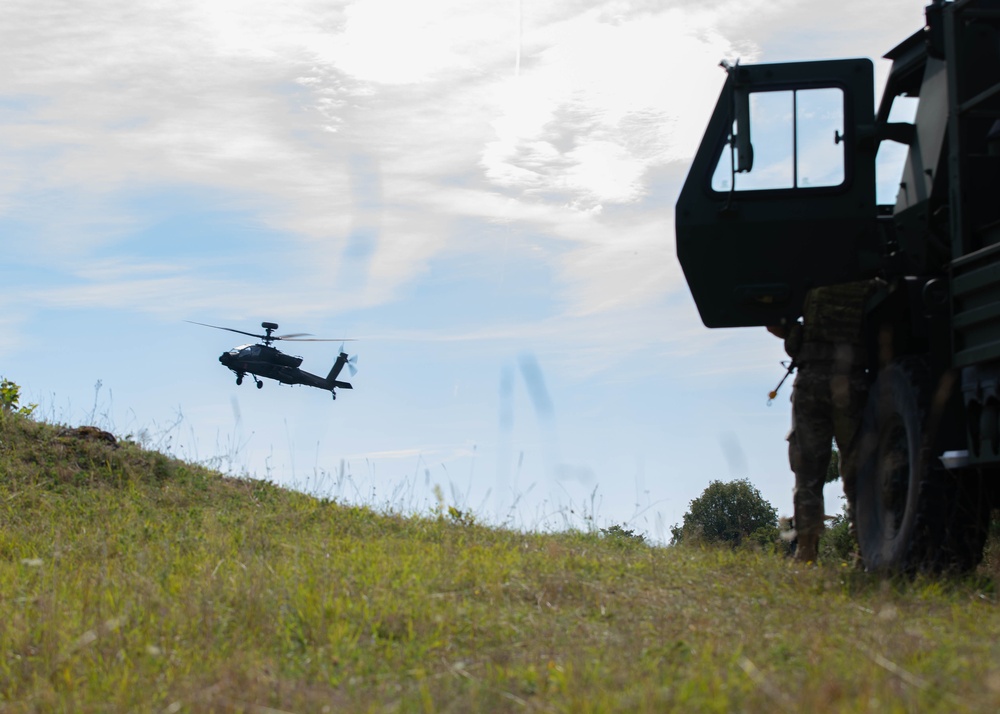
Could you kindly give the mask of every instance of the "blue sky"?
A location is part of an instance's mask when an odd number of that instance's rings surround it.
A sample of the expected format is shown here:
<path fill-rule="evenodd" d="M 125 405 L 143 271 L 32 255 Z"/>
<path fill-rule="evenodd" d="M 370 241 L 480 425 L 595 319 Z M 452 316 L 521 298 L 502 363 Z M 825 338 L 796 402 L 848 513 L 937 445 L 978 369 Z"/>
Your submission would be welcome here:
<path fill-rule="evenodd" d="M 21 384 L 44 418 L 71 424 L 92 422 L 199 461 L 374 505 L 427 511 L 437 484 L 450 504 L 517 527 L 559 527 L 586 517 L 663 537 L 712 479 L 749 478 L 782 513 L 790 513 L 792 478 L 786 462 L 787 391 L 769 408 L 765 396 L 781 376 L 781 345 L 762 330 L 708 331 L 697 317 L 674 254 L 673 205 L 723 81 L 719 60 L 772 61 L 873 56 L 880 89 L 889 63 L 877 58 L 923 24 L 920 2 L 643 2 L 560 0 L 538 3 L 455 0 L 258 1 L 12 0 L 0 10 L 0 274 L 0 373 Z M 361 370 L 335 403 L 319 390 L 235 383 L 216 357 L 243 339 L 183 321 L 187 319 L 254 331 L 263 319 L 278 322 L 281 331 L 349 338 Z M 326 374 L 338 344 L 285 344 L 313 372 Z M 839 511 L 837 487 L 829 487 L 827 511 Z"/>

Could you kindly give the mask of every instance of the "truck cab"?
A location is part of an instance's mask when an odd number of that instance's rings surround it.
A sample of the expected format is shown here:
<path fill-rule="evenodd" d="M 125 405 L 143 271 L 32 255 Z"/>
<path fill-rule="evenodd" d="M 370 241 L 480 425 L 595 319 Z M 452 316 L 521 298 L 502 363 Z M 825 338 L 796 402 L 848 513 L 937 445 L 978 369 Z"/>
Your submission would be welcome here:
<path fill-rule="evenodd" d="M 864 332 L 868 344 L 870 396 L 856 449 L 860 464 L 855 525 L 866 566 L 885 570 L 966 570 L 978 563 L 1000 480 L 1000 203 L 993 194 L 1000 183 L 1000 0 L 936 0 L 926 8 L 926 25 L 884 55 L 893 64 L 876 112 L 872 61 L 865 58 L 749 65 L 723 63 L 726 81 L 675 207 L 676 251 L 704 325 L 710 328 L 784 325 L 800 319 L 806 293 L 812 288 L 878 277 L 884 286 L 866 305 Z M 879 149 L 891 145 L 906 153 L 888 201 L 876 189 Z M 916 101 L 916 111 L 899 121 L 894 106 Z"/>

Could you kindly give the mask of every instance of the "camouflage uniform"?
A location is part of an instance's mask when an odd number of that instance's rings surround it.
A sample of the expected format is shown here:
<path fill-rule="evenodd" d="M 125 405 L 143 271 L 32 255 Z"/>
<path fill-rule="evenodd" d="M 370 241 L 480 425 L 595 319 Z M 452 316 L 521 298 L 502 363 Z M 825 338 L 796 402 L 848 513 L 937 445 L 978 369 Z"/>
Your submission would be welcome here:
<path fill-rule="evenodd" d="M 786 339 L 786 349 L 798 365 L 792 396 L 792 428 L 788 436 L 790 466 L 796 477 L 794 496 L 794 522 L 799 544 L 798 559 L 815 560 L 818 539 L 824 527 L 824 508 L 823 489 L 831 457 L 832 440 L 836 440 L 840 455 L 840 470 L 848 503 L 848 515 L 852 516 L 856 490 L 856 468 L 853 445 L 867 398 L 868 382 L 865 372 L 866 358 L 861 331 L 865 304 L 875 287 L 873 280 L 812 289 L 807 295 L 803 311 L 803 324 L 795 326 Z"/>

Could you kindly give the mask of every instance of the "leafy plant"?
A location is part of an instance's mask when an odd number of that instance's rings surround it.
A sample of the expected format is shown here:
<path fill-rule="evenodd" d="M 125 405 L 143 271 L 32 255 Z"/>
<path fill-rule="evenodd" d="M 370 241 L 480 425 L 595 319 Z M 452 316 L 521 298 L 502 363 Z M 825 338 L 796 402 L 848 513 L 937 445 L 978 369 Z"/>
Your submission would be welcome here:
<path fill-rule="evenodd" d="M 841 455 L 839 450 L 834 447 L 831 451 L 831 458 L 827 468 L 827 472 L 825 478 L 825 483 L 831 483 L 838 480 L 840 477 L 840 461 Z"/>
<path fill-rule="evenodd" d="M 671 529 L 673 544 L 694 541 L 710 543 L 724 543 L 734 546 L 739 546 L 749 539 L 760 540 L 761 536 L 774 540 L 772 536 L 777 534 L 777 511 L 748 480 L 736 480 L 728 483 L 713 481 L 698 498 L 690 502 L 690 510 L 684 514 L 682 524 Z"/>
<path fill-rule="evenodd" d="M 447 511 L 449 519 L 455 524 L 468 527 L 475 525 L 476 522 L 475 517 L 470 511 L 463 511 L 453 506 L 448 506 Z"/>
<path fill-rule="evenodd" d="M 844 561 L 853 561 L 857 546 L 855 536 L 851 531 L 849 520 L 844 512 L 834 517 L 827 526 L 820 538 L 819 545 L 819 555 L 821 560 L 825 562 Z"/>
<path fill-rule="evenodd" d="M 995 591 L 983 580 L 885 582 L 872 574 L 835 567 L 795 569 L 779 558 L 745 549 L 630 547 L 639 537 L 627 528 L 545 534 L 484 527 L 455 527 L 472 516 L 444 505 L 428 519 L 339 504 L 249 478 L 231 479 L 124 441 L 116 448 L 34 419 L 0 419 L 0 600 L 5 609 L 0 635 L 0 711 L 161 712 L 365 711 L 608 712 L 880 712 L 997 711 L 996 644 L 1000 637 Z"/>
<path fill-rule="evenodd" d="M 0 381 L 0 412 L 7 413 L 15 413 L 28 418 L 34 411 L 38 405 L 33 403 L 23 406 L 19 406 L 21 387 L 15 383 L 3 377 Z"/>
<path fill-rule="evenodd" d="M 600 528 L 602 538 L 608 542 L 625 548 L 647 544 L 644 535 L 618 525 L 612 525 L 607 528 Z"/>

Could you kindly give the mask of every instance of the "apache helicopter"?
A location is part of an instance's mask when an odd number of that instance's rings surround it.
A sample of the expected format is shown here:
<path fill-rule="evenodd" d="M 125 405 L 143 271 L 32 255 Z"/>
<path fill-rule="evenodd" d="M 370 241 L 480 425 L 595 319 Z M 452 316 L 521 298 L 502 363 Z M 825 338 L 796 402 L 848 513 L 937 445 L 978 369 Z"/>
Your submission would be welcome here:
<path fill-rule="evenodd" d="M 344 367 L 348 368 L 352 376 L 356 373 L 357 356 L 350 357 L 342 348 L 333 366 L 325 378 L 300 369 L 301 357 L 286 355 L 270 344 L 275 341 L 347 341 L 339 339 L 312 338 L 306 333 L 297 333 L 277 336 L 272 334 L 279 327 L 275 322 L 261 322 L 266 334 L 260 335 L 232 328 L 191 321 L 187 322 L 246 335 L 262 340 L 262 344 L 248 344 L 235 347 L 219 356 L 219 362 L 236 374 L 236 384 L 241 385 L 246 374 L 251 374 L 259 390 L 264 386 L 260 377 L 273 379 L 284 384 L 300 384 L 330 391 L 334 400 L 336 397 L 335 388 L 353 389 L 351 383 L 337 380 Z"/>

